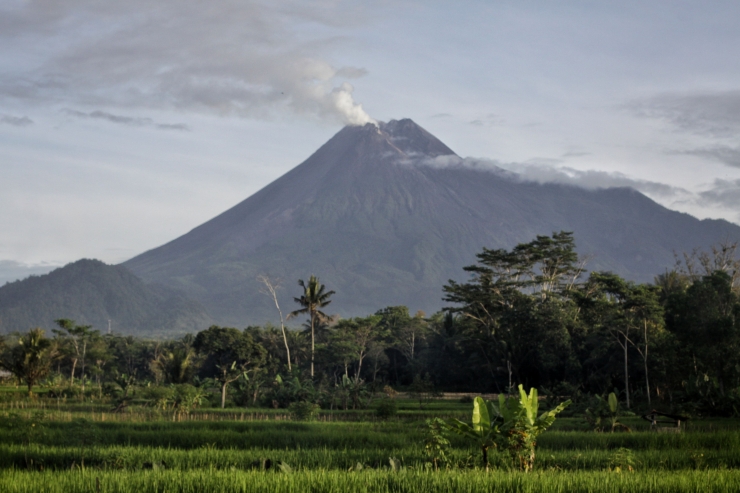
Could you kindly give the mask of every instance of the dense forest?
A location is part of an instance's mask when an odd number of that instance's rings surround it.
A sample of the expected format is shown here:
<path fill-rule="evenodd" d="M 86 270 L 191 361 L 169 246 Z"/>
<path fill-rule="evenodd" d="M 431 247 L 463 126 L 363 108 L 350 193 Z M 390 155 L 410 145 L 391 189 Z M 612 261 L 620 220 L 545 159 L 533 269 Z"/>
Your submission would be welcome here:
<path fill-rule="evenodd" d="M 388 306 L 369 316 L 343 319 L 329 315 L 333 293 L 316 276 L 298 282 L 294 307 L 274 306 L 279 324 L 241 329 L 215 326 L 176 340 L 151 340 L 102 332 L 69 319 L 59 319 L 51 334 L 37 328 L 3 338 L 0 362 L 16 382 L 27 386 L 30 393 L 41 384 L 53 395 L 108 395 L 120 409 L 137 400 L 182 402 L 212 399 L 212 405 L 286 407 L 295 402 L 307 402 L 327 407 L 362 407 L 373 392 L 397 390 L 420 394 L 443 392 L 508 393 L 519 384 L 540 389 L 541 394 L 571 398 L 576 404 L 588 396 L 617 392 L 628 408 L 655 408 L 692 414 L 736 415 L 740 410 L 740 265 L 736 244 L 718 245 L 708 252 L 696 251 L 677 256 L 676 268 L 657 276 L 653 284 L 635 284 L 609 272 L 587 272 L 587 261 L 575 254 L 575 241 L 571 233 L 560 232 L 505 250 L 483 250 L 460 277 L 444 286 L 446 308 L 437 314 L 411 313 L 406 306 Z M 305 320 L 302 330 L 289 330 L 284 326 L 287 319 Z M 274 297 L 276 286 L 264 277 L 265 293 Z"/>

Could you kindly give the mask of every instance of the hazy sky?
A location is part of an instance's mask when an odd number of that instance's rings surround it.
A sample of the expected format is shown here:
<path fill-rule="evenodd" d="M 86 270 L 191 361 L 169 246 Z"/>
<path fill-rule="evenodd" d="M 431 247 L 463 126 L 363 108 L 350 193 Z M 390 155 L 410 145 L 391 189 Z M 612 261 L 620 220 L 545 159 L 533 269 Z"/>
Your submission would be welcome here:
<path fill-rule="evenodd" d="M 454 2 L 342 1 L 143 0 L 3 0 L 0 11 L 0 282 L 85 257 L 116 263 L 168 241 L 229 208 L 303 161 L 345 124 L 407 117 L 415 120 L 465 158 L 490 161 L 539 181 L 571 181 L 586 186 L 634 186 L 665 206 L 701 217 L 723 218 L 740 224 L 740 21 L 740 3 L 733 1 L 460 1 Z"/>

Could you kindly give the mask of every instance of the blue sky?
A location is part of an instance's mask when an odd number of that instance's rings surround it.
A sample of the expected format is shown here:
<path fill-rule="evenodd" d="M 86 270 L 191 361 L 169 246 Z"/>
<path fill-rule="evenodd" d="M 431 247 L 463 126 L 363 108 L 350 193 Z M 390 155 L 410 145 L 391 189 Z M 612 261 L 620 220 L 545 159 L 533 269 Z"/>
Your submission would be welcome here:
<path fill-rule="evenodd" d="M 264 2 L 224 0 L 178 0 L 103 2 L 95 0 L 7 0 L 0 5 L 0 229 L 0 283 L 84 257 L 116 263 L 175 238 L 239 202 L 305 159 L 345 124 L 409 117 L 433 133 L 460 155 L 494 163 L 538 181 L 563 181 L 589 187 L 632 186 L 668 207 L 695 215 L 740 222 L 740 66 L 735 60 L 740 47 L 740 6 L 737 2 L 659 1 L 582 2 L 490 1 L 429 2 L 375 1 Z"/>

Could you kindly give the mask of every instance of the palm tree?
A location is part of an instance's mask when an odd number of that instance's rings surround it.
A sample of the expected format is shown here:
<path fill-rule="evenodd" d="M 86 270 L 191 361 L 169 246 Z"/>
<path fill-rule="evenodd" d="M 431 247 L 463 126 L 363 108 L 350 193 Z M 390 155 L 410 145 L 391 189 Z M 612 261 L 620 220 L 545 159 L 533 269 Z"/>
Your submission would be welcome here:
<path fill-rule="evenodd" d="M 187 344 L 183 344 L 168 351 L 164 351 L 155 359 L 151 363 L 151 369 L 168 383 L 176 384 L 180 384 L 189 382 L 193 374 L 195 359 L 195 350 Z"/>
<path fill-rule="evenodd" d="M 302 308 L 294 311 L 289 314 L 287 318 L 289 319 L 302 314 L 308 314 L 311 331 L 311 377 L 314 378 L 314 359 L 315 337 L 315 330 L 316 322 L 330 318 L 320 310 L 322 308 L 331 303 L 330 296 L 336 293 L 332 291 L 325 292 L 325 286 L 319 282 L 318 277 L 311 275 L 307 284 L 302 279 L 297 282 L 303 288 L 304 292 L 300 298 L 294 298 L 294 301 L 302 306 Z"/>
<path fill-rule="evenodd" d="M 14 373 L 17 378 L 25 380 L 28 388 L 28 395 L 31 396 L 33 387 L 40 380 L 47 376 L 50 371 L 50 367 L 53 359 L 56 355 L 56 349 L 52 340 L 46 338 L 43 328 L 35 328 L 30 330 L 27 334 L 21 337 L 17 346 L 13 349 L 7 369 Z"/>

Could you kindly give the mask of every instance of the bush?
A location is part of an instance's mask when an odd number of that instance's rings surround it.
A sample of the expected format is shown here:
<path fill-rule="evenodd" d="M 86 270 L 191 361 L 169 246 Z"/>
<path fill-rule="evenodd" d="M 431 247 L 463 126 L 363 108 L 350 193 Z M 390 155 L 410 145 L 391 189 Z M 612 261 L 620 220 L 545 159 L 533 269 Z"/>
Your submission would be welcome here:
<path fill-rule="evenodd" d="M 202 389 L 189 384 L 178 384 L 173 386 L 174 391 L 173 394 L 174 404 L 179 414 L 187 414 L 200 405 L 206 398 L 206 394 Z"/>
<path fill-rule="evenodd" d="M 317 416 L 320 408 L 317 404 L 301 401 L 303 402 L 294 402 L 290 404 L 288 408 L 292 419 L 300 421 L 313 421 Z"/>
<path fill-rule="evenodd" d="M 144 399 L 148 400 L 151 406 L 163 410 L 167 409 L 173 398 L 174 392 L 171 387 L 157 386 L 153 386 L 144 389 L 142 393 Z"/>
<path fill-rule="evenodd" d="M 50 390 L 46 394 L 47 397 L 52 398 L 78 398 L 83 397 L 83 394 L 81 388 L 76 386 L 69 386 L 55 388 Z"/>
<path fill-rule="evenodd" d="M 390 398 L 383 398 L 376 406 L 375 410 L 377 418 L 385 419 L 389 419 L 397 414 L 397 406 L 396 401 Z"/>

